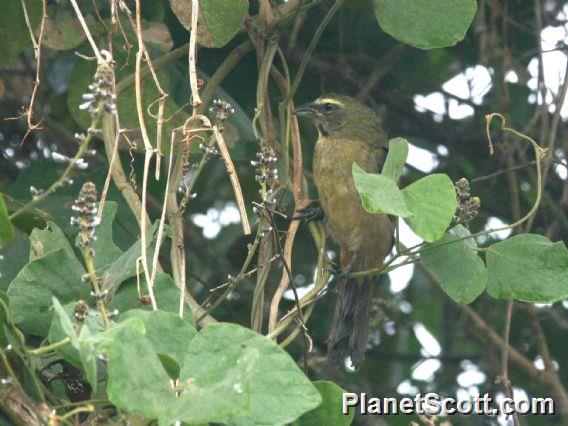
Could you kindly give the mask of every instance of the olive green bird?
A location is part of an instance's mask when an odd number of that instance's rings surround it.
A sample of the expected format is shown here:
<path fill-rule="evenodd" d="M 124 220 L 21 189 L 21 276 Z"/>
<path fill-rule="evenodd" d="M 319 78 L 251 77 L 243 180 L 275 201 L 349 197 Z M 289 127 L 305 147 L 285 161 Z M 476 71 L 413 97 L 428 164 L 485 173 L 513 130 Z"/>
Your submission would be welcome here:
<path fill-rule="evenodd" d="M 345 280 L 346 273 L 366 270 L 380 266 L 393 246 L 393 226 L 389 216 L 382 214 L 371 214 L 363 209 L 359 195 L 355 188 L 352 173 L 352 164 L 356 163 L 367 172 L 378 173 L 384 162 L 388 146 L 387 138 L 381 128 L 379 119 L 371 109 L 354 99 L 344 95 L 330 94 L 295 109 L 295 115 L 311 118 L 317 127 L 319 135 L 316 143 L 313 164 L 313 176 L 325 218 L 326 228 L 340 248 L 340 276 L 339 293 L 328 343 L 328 357 L 335 362 L 341 362 L 348 356 L 356 369 L 364 359 L 367 346 L 370 308 L 372 301 L 372 277 Z"/>

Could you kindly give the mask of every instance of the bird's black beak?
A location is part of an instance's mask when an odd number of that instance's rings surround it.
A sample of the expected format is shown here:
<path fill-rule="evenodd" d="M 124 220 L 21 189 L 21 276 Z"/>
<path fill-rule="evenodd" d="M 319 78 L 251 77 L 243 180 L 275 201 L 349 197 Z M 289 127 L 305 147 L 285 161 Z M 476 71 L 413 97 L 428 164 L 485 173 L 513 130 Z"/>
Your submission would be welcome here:
<path fill-rule="evenodd" d="M 315 116 L 317 114 L 317 110 L 313 104 L 309 103 L 298 107 L 293 110 L 293 114 L 297 115 L 295 116 L 311 117 Z"/>

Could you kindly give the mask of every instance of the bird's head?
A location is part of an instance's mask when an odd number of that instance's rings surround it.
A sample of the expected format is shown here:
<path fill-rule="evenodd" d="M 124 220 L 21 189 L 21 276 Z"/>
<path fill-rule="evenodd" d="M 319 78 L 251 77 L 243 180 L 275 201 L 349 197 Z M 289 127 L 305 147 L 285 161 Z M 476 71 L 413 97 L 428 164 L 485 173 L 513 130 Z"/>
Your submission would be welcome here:
<path fill-rule="evenodd" d="M 326 136 L 334 136 L 343 133 L 352 135 L 360 130 L 370 126 L 374 127 L 378 126 L 378 119 L 374 112 L 369 108 L 355 99 L 345 95 L 333 94 L 329 94 L 321 97 L 310 103 L 295 108 L 294 112 L 297 116 L 311 118 L 317 127 L 321 135 Z"/>

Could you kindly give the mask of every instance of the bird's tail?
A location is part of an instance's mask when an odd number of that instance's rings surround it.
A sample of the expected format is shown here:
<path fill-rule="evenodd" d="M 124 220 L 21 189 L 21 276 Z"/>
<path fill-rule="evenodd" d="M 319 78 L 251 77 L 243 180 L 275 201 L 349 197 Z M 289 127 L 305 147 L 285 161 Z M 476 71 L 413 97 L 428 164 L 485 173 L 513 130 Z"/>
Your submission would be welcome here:
<path fill-rule="evenodd" d="M 339 285 L 339 293 L 328 343 L 328 357 L 332 362 L 339 363 L 349 356 L 353 367 L 357 369 L 364 360 L 368 342 L 370 308 L 372 303 L 373 283 L 372 277 L 344 280 Z M 353 271 L 369 269 L 364 264 L 368 262 L 357 262 L 353 267 Z"/>

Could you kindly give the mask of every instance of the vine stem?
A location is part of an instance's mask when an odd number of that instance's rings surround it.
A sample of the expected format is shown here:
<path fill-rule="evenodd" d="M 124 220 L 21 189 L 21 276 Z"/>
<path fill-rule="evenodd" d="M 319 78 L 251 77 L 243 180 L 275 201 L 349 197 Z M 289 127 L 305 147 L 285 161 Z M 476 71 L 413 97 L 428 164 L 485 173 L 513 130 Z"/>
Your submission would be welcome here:
<path fill-rule="evenodd" d="M 64 186 L 77 162 L 86 152 L 93 137 L 93 133 L 89 132 L 83 141 L 82 141 L 76 154 L 68 163 L 67 167 L 61 176 L 46 190 L 42 193 L 36 196 L 28 203 L 10 215 L 9 219 L 12 221 L 19 216 L 47 198 L 50 195 L 60 188 Z M 90 127 L 94 129 L 98 126 L 104 106 L 100 105 L 99 106 L 93 117 Z"/>
<path fill-rule="evenodd" d="M 189 64 L 189 72 L 191 92 L 192 97 L 191 102 L 194 109 L 199 106 L 202 102 L 199 94 L 199 90 L 196 67 L 196 52 L 197 32 L 199 8 L 199 0 L 191 0 L 191 25 L 188 60 Z"/>
<path fill-rule="evenodd" d="M 108 329 L 110 323 L 104 300 L 104 296 L 101 291 L 95 267 L 94 262 L 93 254 L 90 247 L 86 246 L 81 248 L 81 252 L 83 256 L 87 270 L 89 278 L 91 282 L 93 289 L 93 293 L 96 300 L 97 307 L 101 314 L 104 328 Z"/>
<path fill-rule="evenodd" d="M 40 347 L 36 349 L 26 351 L 31 355 L 38 356 L 41 356 L 47 353 L 54 351 L 54 350 L 69 344 L 71 343 L 71 337 L 67 337 L 59 341 L 49 345 Z"/>
<path fill-rule="evenodd" d="M 242 191 L 236 171 L 222 134 L 219 129 L 218 125 L 214 125 L 212 128 L 214 136 L 220 151 L 221 156 L 225 164 L 232 185 L 241 219 L 244 235 L 251 235 L 251 229 L 246 210 Z"/>
<path fill-rule="evenodd" d="M 81 11 L 76 1 L 77 0 L 70 0 L 71 3 L 74 9 L 78 19 L 89 42 L 91 46 L 99 64 L 105 61 L 104 60 L 99 49 L 98 48 L 86 23 L 83 16 Z"/>
<path fill-rule="evenodd" d="M 513 300 L 508 300 L 506 306 L 506 315 L 503 335 L 502 358 L 502 376 L 496 380 L 502 383 L 510 399 L 514 399 L 514 394 L 511 382 L 510 382 L 508 374 L 509 346 L 509 342 L 511 322 L 514 302 Z M 517 414 L 515 412 L 513 416 L 514 426 L 520 426 L 520 422 Z"/>

